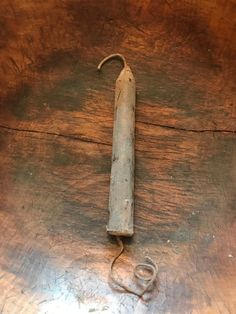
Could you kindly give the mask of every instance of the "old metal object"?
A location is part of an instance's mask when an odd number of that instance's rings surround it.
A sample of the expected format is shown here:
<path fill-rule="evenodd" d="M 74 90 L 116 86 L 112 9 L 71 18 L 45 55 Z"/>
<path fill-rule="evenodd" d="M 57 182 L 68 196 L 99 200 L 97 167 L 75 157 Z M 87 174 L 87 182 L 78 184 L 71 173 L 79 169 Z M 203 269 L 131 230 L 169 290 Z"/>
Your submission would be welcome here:
<path fill-rule="evenodd" d="M 114 119 L 113 135 L 112 158 L 110 189 L 109 202 L 109 219 L 107 227 L 107 232 L 112 235 L 121 236 L 132 236 L 134 232 L 134 225 L 133 221 L 134 213 L 134 172 L 135 156 L 134 149 L 135 127 L 135 112 L 136 90 L 135 80 L 131 70 L 127 64 L 124 57 L 119 54 L 112 54 L 101 61 L 101 62 L 98 66 L 99 71 L 106 61 L 112 58 L 120 58 L 122 61 L 124 66 L 116 81 L 115 94 Z"/>
<path fill-rule="evenodd" d="M 139 292 L 131 288 L 121 280 L 117 279 L 113 272 L 113 268 L 117 259 L 124 251 L 124 246 L 120 236 L 132 237 L 134 230 L 134 176 L 135 154 L 134 144 L 135 130 L 135 112 L 136 90 L 135 80 L 131 70 L 123 56 L 119 54 L 112 54 L 102 60 L 98 66 L 99 71 L 104 63 L 112 58 L 118 58 L 122 60 L 124 66 L 116 81 L 115 94 L 114 120 L 113 133 L 112 160 L 110 188 L 109 203 L 109 219 L 107 227 L 107 231 L 110 235 L 114 235 L 120 248 L 119 252 L 110 264 L 110 278 L 114 284 L 125 291 L 141 297 L 152 288 L 157 276 L 158 268 L 150 257 L 146 257 L 145 263 L 140 263 L 135 266 L 133 273 L 135 278 L 146 284 Z M 149 274 L 144 276 L 145 271 Z"/>

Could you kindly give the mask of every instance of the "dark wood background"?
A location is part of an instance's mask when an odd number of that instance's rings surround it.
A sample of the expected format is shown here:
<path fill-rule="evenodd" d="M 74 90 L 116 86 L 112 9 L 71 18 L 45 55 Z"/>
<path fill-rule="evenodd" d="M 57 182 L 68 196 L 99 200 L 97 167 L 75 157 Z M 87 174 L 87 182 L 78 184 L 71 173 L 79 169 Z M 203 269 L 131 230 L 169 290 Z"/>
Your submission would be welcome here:
<path fill-rule="evenodd" d="M 200 0 L 196 1 L 150 0 L 127 1 L 89 0 L 46 0 L 2 0 L 0 15 L 0 192 L 0 313 L 58 313 L 201 313 L 236 313 L 236 115 L 235 62 L 236 42 L 235 38 L 236 4 L 235 0 Z M 126 243 L 126 251 L 116 269 L 129 284 L 132 267 L 147 254 L 155 260 L 159 267 L 158 283 L 150 301 L 142 301 L 131 295 L 112 290 L 107 283 L 110 262 L 118 250 L 116 243 L 106 235 L 106 230 L 112 137 L 114 82 L 122 66 L 114 60 L 105 66 L 100 75 L 95 68 L 102 58 L 113 52 L 123 53 L 134 72 L 137 83 L 136 138 L 135 237 Z"/>

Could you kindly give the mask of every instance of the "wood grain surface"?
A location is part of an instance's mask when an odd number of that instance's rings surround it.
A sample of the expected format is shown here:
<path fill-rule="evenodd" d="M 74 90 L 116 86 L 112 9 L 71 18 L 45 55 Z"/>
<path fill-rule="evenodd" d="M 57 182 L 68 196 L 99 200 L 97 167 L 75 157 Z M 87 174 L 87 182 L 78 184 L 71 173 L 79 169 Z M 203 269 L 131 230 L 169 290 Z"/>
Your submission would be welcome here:
<path fill-rule="evenodd" d="M 0 15 L 0 168 L 0 313 L 8 314 L 46 313 L 50 314 L 75 313 L 172 313 L 227 314 L 236 313 L 236 94 L 235 84 L 236 70 L 236 42 L 235 37 L 236 5 L 234 0 L 198 1 L 148 0 L 128 1 L 64 0 L 60 1 L 2 0 Z M 134 73 L 137 86 L 136 135 L 135 214 L 135 236 L 126 242 L 126 251 L 117 266 L 117 270 L 126 283 L 132 284 L 131 268 L 148 254 L 159 265 L 158 282 L 149 299 L 140 300 L 135 296 L 114 290 L 108 284 L 109 265 L 118 250 L 116 242 L 106 234 L 113 119 L 114 84 L 121 67 L 116 61 L 104 67 L 102 76 L 95 68 L 103 57 L 115 52 L 124 54 Z"/>

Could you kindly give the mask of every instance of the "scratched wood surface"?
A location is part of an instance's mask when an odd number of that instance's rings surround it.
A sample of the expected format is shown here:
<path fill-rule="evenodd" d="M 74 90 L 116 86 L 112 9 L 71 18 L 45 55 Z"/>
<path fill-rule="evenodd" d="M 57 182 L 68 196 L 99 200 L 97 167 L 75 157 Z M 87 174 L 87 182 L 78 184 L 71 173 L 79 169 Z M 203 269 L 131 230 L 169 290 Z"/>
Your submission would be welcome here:
<path fill-rule="evenodd" d="M 175 313 L 236 313 L 236 119 L 235 60 L 236 44 L 235 35 L 236 8 L 234 0 L 164 1 L 141 0 L 137 1 L 84 1 L 66 0 L 60 1 L 2 0 L 0 15 L 0 205 L 0 313 L 39 313 Z M 126 242 L 126 251 L 116 269 L 128 284 L 131 280 L 132 267 L 147 254 L 159 265 L 158 282 L 150 300 L 139 300 L 134 296 L 112 290 L 107 281 L 110 261 L 117 252 L 117 245 L 106 234 L 112 132 L 114 82 L 122 66 L 116 61 L 107 64 L 100 75 L 95 68 L 103 57 L 115 51 L 125 55 L 135 75 L 137 83 L 135 204 L 135 237 Z"/>

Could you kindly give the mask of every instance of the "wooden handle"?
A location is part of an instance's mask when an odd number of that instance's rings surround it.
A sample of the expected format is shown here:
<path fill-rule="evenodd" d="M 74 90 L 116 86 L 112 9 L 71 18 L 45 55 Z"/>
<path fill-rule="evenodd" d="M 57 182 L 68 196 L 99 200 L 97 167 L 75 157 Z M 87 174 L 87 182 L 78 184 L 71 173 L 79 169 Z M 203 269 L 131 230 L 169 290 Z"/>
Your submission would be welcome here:
<path fill-rule="evenodd" d="M 125 65 L 116 81 L 113 135 L 112 160 L 109 202 L 109 219 L 107 227 L 107 233 L 118 236 L 132 236 L 134 232 L 133 222 L 134 210 L 134 175 L 135 155 L 134 146 L 135 124 L 135 112 L 136 90 L 135 80 L 131 70 L 127 64 L 123 56 L 118 54 L 114 54 L 106 58 L 100 63 L 99 68 L 111 57 L 120 57 Z"/>

